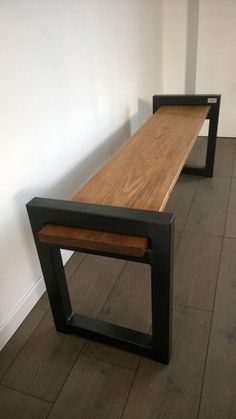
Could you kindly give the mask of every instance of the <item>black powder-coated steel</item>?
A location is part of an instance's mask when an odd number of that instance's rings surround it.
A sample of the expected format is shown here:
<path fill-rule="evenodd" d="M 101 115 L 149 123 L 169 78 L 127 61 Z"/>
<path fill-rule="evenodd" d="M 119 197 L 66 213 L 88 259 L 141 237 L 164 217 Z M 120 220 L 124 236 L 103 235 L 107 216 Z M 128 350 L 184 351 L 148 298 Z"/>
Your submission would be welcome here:
<path fill-rule="evenodd" d="M 171 344 L 172 302 L 173 254 L 173 228 L 174 218 L 172 214 L 108 206 L 41 198 L 35 198 L 27 204 L 27 208 L 36 245 L 55 323 L 57 331 L 68 333 L 75 332 L 87 337 L 145 355 L 164 363 L 169 363 Z M 38 234 L 44 225 L 49 223 L 60 225 L 93 229 L 122 234 L 135 235 L 148 238 L 149 248 L 143 258 L 127 258 L 131 260 L 137 260 L 151 265 L 152 296 L 152 336 L 147 335 L 111 324 L 104 328 L 105 323 L 98 320 L 91 319 L 85 322 L 81 316 L 74 314 L 72 309 L 60 252 L 60 246 L 53 246 L 39 242 Z M 127 259 L 126 255 L 119 255 L 123 258 Z M 75 246 L 73 250 L 78 250 Z M 106 256 L 110 256 L 107 252 Z M 148 340 L 149 344 L 145 344 Z"/>

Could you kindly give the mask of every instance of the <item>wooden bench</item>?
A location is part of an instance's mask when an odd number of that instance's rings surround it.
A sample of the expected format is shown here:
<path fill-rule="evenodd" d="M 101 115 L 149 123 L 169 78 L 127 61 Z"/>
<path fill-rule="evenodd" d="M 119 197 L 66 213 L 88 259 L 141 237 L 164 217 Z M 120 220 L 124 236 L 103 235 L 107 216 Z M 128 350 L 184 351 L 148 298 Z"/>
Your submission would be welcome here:
<path fill-rule="evenodd" d="M 74 333 L 151 357 L 159 362 L 168 363 L 170 358 L 171 346 L 173 263 L 173 233 L 174 215 L 163 212 L 176 182 L 181 172 L 205 176 L 213 176 L 214 161 L 220 101 L 220 95 L 185 95 L 183 96 L 153 96 L 153 116 L 129 140 L 88 182 L 70 201 L 40 198 L 35 198 L 27 204 L 27 208 L 57 330 L 66 333 Z M 74 250 L 147 263 L 151 265 L 152 313 L 152 335 L 147 334 L 73 313 L 70 300 L 60 253 L 61 248 Z M 206 163 L 204 167 L 184 166 L 206 117 L 210 120 L 209 127 Z"/>

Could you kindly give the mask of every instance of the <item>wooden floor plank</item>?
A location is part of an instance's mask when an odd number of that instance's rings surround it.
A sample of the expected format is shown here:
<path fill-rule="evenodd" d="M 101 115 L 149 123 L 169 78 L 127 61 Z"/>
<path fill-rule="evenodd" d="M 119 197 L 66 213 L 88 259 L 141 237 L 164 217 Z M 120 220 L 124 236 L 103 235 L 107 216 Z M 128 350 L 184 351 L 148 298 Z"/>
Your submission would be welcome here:
<path fill-rule="evenodd" d="M 133 380 L 134 372 L 126 368 L 119 367 L 83 356 L 80 356 L 65 384 L 49 416 L 49 419 L 79 419 L 103 419 L 108 418 L 117 419 L 121 417 L 122 411 Z"/>
<path fill-rule="evenodd" d="M 227 139 L 221 138 L 223 139 L 218 139 L 216 149 L 215 161 L 214 176 L 217 177 L 231 177 L 233 168 L 235 151 L 236 149 L 236 140 L 234 139 Z"/>
<path fill-rule="evenodd" d="M 200 308 L 207 310 L 212 310 L 213 306 L 215 289 L 217 280 L 220 254 L 221 250 L 222 238 L 220 237 L 206 235 L 188 232 L 183 232 L 181 237 L 175 257 L 174 288 L 174 302 L 180 304 L 193 307 Z"/>
<path fill-rule="evenodd" d="M 76 336 L 57 334 L 49 316 L 39 323 L 41 310 L 36 308 L 16 334 L 12 341 L 0 355 L 0 371 L 5 372 L 13 360 L 13 362 L 3 379 L 7 379 L 5 384 L 14 387 L 8 390 L 3 383 L 0 387 L 0 418 L 7 419 L 17 417 L 43 419 L 47 416 L 51 404 L 18 392 L 14 388 L 34 394 L 38 397 L 55 399 L 55 395 L 59 393 L 58 403 L 52 413 L 52 418 L 62 417 L 103 418 L 120 416 L 130 389 L 133 374 L 140 358 L 136 355 L 87 341 L 85 350 L 80 351 L 82 339 Z M 203 380 L 203 368 L 210 322 L 210 313 L 203 310 L 188 308 L 174 305 L 174 328 L 173 357 L 168 367 L 143 358 L 135 380 L 125 412 L 124 419 L 154 419 L 158 418 L 193 419 L 197 417 L 197 406 L 200 399 L 200 391 Z M 231 419 L 236 417 L 235 394 L 236 347 L 235 332 L 235 312 L 236 268 L 235 264 L 236 240 L 226 238 L 224 242 L 219 281 L 217 292 L 200 413 L 200 419 Z M 85 263 L 72 275 L 70 288 L 75 307 L 88 314 L 98 316 L 105 301 L 102 295 L 103 286 L 108 300 L 101 315 L 110 320 L 128 324 L 135 326 L 135 317 L 131 310 L 137 313 L 137 327 L 146 328 L 140 313 L 148 306 L 147 294 L 143 290 L 142 277 L 146 277 L 145 267 L 139 270 L 139 265 L 127 274 L 125 268 L 114 290 L 109 294 L 116 281 L 111 272 L 114 267 L 106 265 L 108 269 L 91 259 L 89 263 Z M 204 218 L 205 214 L 201 208 L 200 199 L 207 205 L 206 218 L 202 226 L 200 218 L 195 217 L 193 232 L 184 232 L 180 241 L 176 261 L 179 265 L 177 278 L 177 302 L 195 304 L 196 300 L 204 303 L 203 307 L 209 307 L 212 300 L 212 271 L 217 263 L 218 253 L 219 237 L 207 238 L 205 241 L 197 237 L 213 231 L 212 220 L 208 219 L 210 212 L 218 211 L 218 201 L 222 201 L 227 181 L 216 181 L 217 185 L 208 185 L 204 194 L 202 185 L 196 197 Z M 227 234 L 232 234 L 234 216 L 231 190 L 232 221 L 227 220 Z M 62 387 L 77 356 L 80 352 L 87 353 L 86 357 L 80 355 L 64 387 Z M 194 254 L 190 271 L 183 257 Z M 137 292 L 137 304 L 130 308 L 129 300 L 136 297 Z M 202 278 L 199 283 L 194 273 L 198 268 Z M 184 205 L 180 212 L 180 220 L 184 216 L 185 210 Z M 143 301 L 139 300 L 138 293 L 146 295 Z M 216 213 L 216 224 L 223 216 Z M 94 284 L 88 291 L 89 283 L 94 277 Z M 192 208 L 196 213 L 196 198 Z M 206 265 L 207 254 L 209 258 L 209 266 Z M 199 183 L 208 183 L 207 178 Z M 226 177 L 228 173 L 218 171 Z M 200 259 L 204 266 L 199 268 Z M 228 150 L 222 154 L 228 156 Z M 224 156 L 224 165 L 228 161 Z M 120 294 L 116 302 L 116 293 Z M 106 275 L 110 268 L 111 275 Z M 180 207 L 176 196 L 177 207 Z M 195 291 L 192 295 L 190 289 Z"/>
<path fill-rule="evenodd" d="M 37 399 L 5 387 L 0 384 L 0 415 L 1 419 L 46 419 L 49 412 L 51 408 L 51 403 Z"/>
<path fill-rule="evenodd" d="M 234 159 L 234 165 L 233 166 L 232 177 L 236 177 L 236 152 L 235 150 Z M 236 142 L 236 139 L 233 140 Z"/>
<path fill-rule="evenodd" d="M 69 281 L 74 272 L 78 269 L 79 266 L 86 256 L 86 254 L 77 252 L 76 253 L 75 251 L 66 264 L 64 268 L 67 281 Z M 37 303 L 37 307 L 47 311 L 50 307 L 50 306 L 47 293 L 46 291 L 42 296 Z"/>
<path fill-rule="evenodd" d="M 76 336 L 63 334 L 56 332 L 53 320 L 49 311 L 46 316 L 38 326 L 27 342 L 24 347 L 3 378 L 2 383 L 12 388 L 43 399 L 49 401 L 54 401 L 64 382 L 68 374 L 84 343 L 83 339 Z"/>
<path fill-rule="evenodd" d="M 205 178 L 200 180 L 185 227 L 186 231 L 196 232 L 220 236 L 223 236 L 225 224 L 230 188 L 230 178 L 215 177 L 210 179 Z"/>
<path fill-rule="evenodd" d="M 67 281 L 69 281 L 73 274 L 78 268 L 86 256 L 86 254 L 84 253 L 78 252 L 74 252 L 67 262 L 64 267 Z"/>
<path fill-rule="evenodd" d="M 178 306 L 174 306 L 174 331 L 173 352 L 171 363 L 167 366 L 142 358 L 123 417 L 125 419 L 135 418 L 136 419 L 153 419 L 157 418 L 192 419 L 196 418 L 199 404 L 206 352 L 210 325 L 210 313 L 200 310 Z"/>
<path fill-rule="evenodd" d="M 179 244 L 182 232 L 176 230 L 174 233 L 174 247 L 176 253 Z"/>
<path fill-rule="evenodd" d="M 215 159 L 214 173 L 214 177 L 231 177 L 233 168 L 235 151 L 236 145 L 236 140 L 230 139 L 221 138 L 217 139 Z M 194 146 L 187 163 L 190 164 L 200 165 L 204 165 L 205 163 L 207 147 L 207 137 L 199 137 L 195 145 Z"/>
<path fill-rule="evenodd" d="M 150 300 L 151 296 L 150 285 L 150 270 L 149 266 L 132 262 L 127 262 L 123 271 L 103 309 L 99 317 L 104 320 L 144 332 L 149 332 L 151 323 L 151 313 Z M 104 345 L 91 342 L 87 347 L 86 354 L 105 361 L 131 368 L 136 368 L 139 358 L 137 355 Z"/>
<path fill-rule="evenodd" d="M 11 364 L 15 359 L 20 351 L 31 335 L 45 314 L 45 311 L 34 307 L 26 318 L 17 330 L 9 341 L 0 352 L 0 381 L 3 376 Z"/>
<path fill-rule="evenodd" d="M 46 290 L 38 301 L 36 305 L 36 307 L 45 311 L 48 311 L 50 307 L 50 305 L 47 292 Z"/>
<path fill-rule="evenodd" d="M 195 144 L 194 145 L 192 150 L 187 161 L 187 164 L 190 165 L 197 165 L 204 166 L 205 164 L 206 159 L 207 143 L 207 137 L 198 137 L 198 138 Z"/>
<path fill-rule="evenodd" d="M 97 317 L 108 297 L 122 270 L 126 261 L 93 255 L 87 255 L 86 259 L 83 262 L 77 272 L 75 272 L 69 283 L 69 289 L 73 310 L 85 315 Z"/>
<path fill-rule="evenodd" d="M 150 267 L 144 264 L 140 264 L 133 262 L 127 262 L 122 274 L 113 289 L 99 317 L 104 320 L 119 324 L 129 328 L 135 328 L 142 332 L 146 332 L 149 330 L 151 323 L 151 316 L 150 297 L 151 293 L 150 274 Z"/>
<path fill-rule="evenodd" d="M 229 205 L 227 215 L 225 231 L 225 236 L 229 237 L 236 238 L 236 179 L 232 178 L 231 188 L 230 193 Z"/>
<path fill-rule="evenodd" d="M 150 268 L 146 265 L 133 262 L 127 262 L 124 269 L 99 317 L 101 319 L 146 332 L 150 332 L 151 316 L 151 309 L 150 305 L 151 301 L 150 278 Z M 81 352 L 92 357 L 119 365 L 134 369 L 137 367 L 139 359 L 137 355 L 98 343 L 94 342 L 88 342 Z M 175 234 L 175 246 L 177 247 L 178 241 L 181 233 L 177 231 Z"/>
<path fill-rule="evenodd" d="M 76 336 L 57 333 L 49 311 L 48 314 L 39 325 L 26 344 L 4 377 L 3 383 L 13 388 L 44 399 L 50 401 L 54 401 L 63 383 L 82 347 L 84 340 Z M 123 261 L 93 256 L 88 256 L 82 262 L 78 270 L 73 276 L 69 282 L 69 288 L 73 305 L 75 309 L 85 314 L 97 316 L 109 294 L 124 264 Z"/>
<path fill-rule="evenodd" d="M 236 239 L 224 239 L 219 279 L 217 290 L 210 343 L 207 362 L 200 413 L 200 419 L 231 419 L 236 418 L 236 317 L 236 257 Z"/>
<path fill-rule="evenodd" d="M 187 216 L 193 200 L 198 185 L 199 179 L 198 177 L 189 175 L 181 175 L 178 181 L 167 205 L 165 211 L 168 212 L 174 213 L 175 217 L 175 231 L 182 231 L 186 222 Z"/>

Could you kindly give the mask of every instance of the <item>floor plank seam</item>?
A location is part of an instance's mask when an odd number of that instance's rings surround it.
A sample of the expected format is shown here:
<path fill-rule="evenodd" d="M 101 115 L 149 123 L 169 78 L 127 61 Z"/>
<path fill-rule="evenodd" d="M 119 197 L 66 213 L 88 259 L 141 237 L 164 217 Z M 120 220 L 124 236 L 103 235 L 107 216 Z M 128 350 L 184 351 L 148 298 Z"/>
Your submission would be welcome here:
<path fill-rule="evenodd" d="M 190 203 L 188 211 L 186 217 L 183 227 L 181 231 L 179 231 L 180 235 L 175 249 L 174 252 L 175 255 L 177 252 L 177 248 L 178 250 L 179 244 L 180 243 L 184 230 L 185 232 L 185 227 L 190 213 L 191 209 L 196 193 L 199 186 L 199 179 L 197 179 L 197 185 L 192 198 Z M 196 178 L 198 178 L 197 175 Z"/>
<path fill-rule="evenodd" d="M 67 286 L 71 280 L 72 280 L 74 275 L 77 270 L 81 265 L 83 263 L 87 256 L 87 254 L 84 254 L 84 256 L 77 266 L 75 268 L 71 274 L 70 274 L 67 279 L 67 275 L 66 278 Z M 47 289 L 38 301 L 35 306 L 36 307 L 47 312 L 50 310 L 50 303 L 48 300 L 48 308 L 46 310 L 40 306 L 40 301 L 42 297 L 46 294 L 48 298 L 48 296 Z M 74 253 L 71 257 L 67 262 L 65 266 L 64 267 L 64 272 L 67 265 L 71 263 L 71 258 L 75 255 L 75 251 Z M 66 276 L 66 273 L 65 274 Z"/>
<path fill-rule="evenodd" d="M 49 411 L 46 418 L 48 418 L 57 400 L 58 399 L 65 384 L 75 364 L 79 358 L 87 343 L 86 339 L 81 347 L 77 357 L 75 359 L 65 379 L 62 384 L 60 389 L 54 401 L 52 406 Z M 124 268 L 126 264 L 125 262 L 124 265 L 121 270 L 107 298 L 100 311 L 99 312 L 98 317 L 106 303 L 112 291 L 120 276 L 123 271 Z M 87 257 L 87 253 L 81 262 L 73 273 L 73 275 L 75 274 L 81 265 Z M 85 349 L 85 354 L 82 355 L 84 356 L 88 356 L 86 355 L 86 351 Z M 90 358 L 95 359 L 92 357 L 87 357 Z M 110 364 L 112 363 L 107 363 Z"/>
<path fill-rule="evenodd" d="M 231 178 L 232 178 L 236 177 L 234 175 L 234 170 L 236 163 L 236 145 L 235 143 L 235 148 L 233 162 L 232 170 L 231 174 Z M 235 140 L 236 142 L 236 139 Z"/>
<path fill-rule="evenodd" d="M 123 368 L 127 369 L 128 370 L 133 372 L 137 370 L 135 369 L 138 367 L 132 368 L 128 367 L 120 363 L 117 363 L 105 360 L 106 359 L 101 359 L 95 356 L 88 354 L 86 352 L 82 354 L 84 355 L 83 356 L 87 357 L 88 358 L 93 359 L 100 362 L 103 362 L 110 365 L 117 367 L 117 366 Z"/>
<path fill-rule="evenodd" d="M 24 343 L 22 347 L 19 350 L 14 358 L 10 363 L 6 370 L 3 374 L 0 380 L 0 384 L 3 385 L 2 382 L 5 376 L 8 372 L 12 365 L 20 354 L 31 337 L 36 329 L 40 324 L 46 316 L 48 311 L 41 308 L 37 307 L 37 309 L 43 311 L 44 313 L 43 317 L 40 320 L 33 329 L 30 335 Z M 32 313 L 30 312 L 27 317 Z M 36 306 L 37 305 L 33 306 L 36 307 Z M 16 330 L 15 334 L 17 332 Z"/>
<path fill-rule="evenodd" d="M 225 219 L 224 228 L 224 237 L 226 237 L 225 235 L 226 231 L 226 227 L 228 215 L 230 203 L 231 192 L 232 188 L 233 180 L 232 175 L 231 178 L 229 190 L 229 195 L 227 205 L 226 215 Z"/>
<path fill-rule="evenodd" d="M 232 174 L 231 174 L 227 176 L 215 175 L 214 174 L 214 179 L 227 179 L 232 178 Z"/>
<path fill-rule="evenodd" d="M 218 234 L 206 233 L 202 232 L 198 233 L 196 231 L 192 231 L 187 229 L 182 232 L 184 232 L 189 233 L 202 235 L 208 237 L 212 237 L 224 239 L 222 238 L 227 237 L 223 235 L 225 234 Z"/>
<path fill-rule="evenodd" d="M 75 268 L 69 277 L 67 281 L 68 285 L 69 283 L 72 279 L 77 270 L 78 270 L 87 257 L 87 254 L 85 254 L 81 261 L 79 263 Z M 68 261 L 66 265 L 70 262 L 70 259 L 74 256 L 76 252 L 74 252 L 74 253 Z"/>
<path fill-rule="evenodd" d="M 5 384 L 1 383 L 0 386 L 4 387 L 8 389 L 24 395 L 35 399 L 40 400 L 40 401 L 50 403 L 48 404 L 53 405 L 53 402 L 50 401 L 46 399 L 41 398 L 35 395 L 30 394 L 24 391 L 14 388 L 11 387 Z"/>
<path fill-rule="evenodd" d="M 184 223 L 182 231 L 179 238 L 177 246 L 175 250 L 175 254 L 177 250 L 177 249 L 179 246 L 179 244 L 186 226 L 190 213 L 192 207 L 197 191 L 199 187 L 200 181 L 199 176 L 195 176 L 197 181 L 197 185 L 192 198 L 190 203 L 189 208 L 187 212 L 186 218 Z"/>
<path fill-rule="evenodd" d="M 65 384 L 75 364 L 79 358 L 81 354 L 82 350 L 84 347 L 86 343 L 86 341 L 85 339 L 83 344 L 82 344 L 77 356 L 76 356 L 74 361 L 71 366 L 71 367 L 68 372 L 68 373 L 62 383 L 59 390 L 57 395 L 52 403 L 52 405 L 46 417 L 46 419 L 48 418 L 55 404 L 58 399 Z"/>
<path fill-rule="evenodd" d="M 141 356 L 140 358 L 136 368 L 133 379 L 131 384 L 130 389 L 127 395 L 126 401 L 125 401 L 124 405 L 120 418 L 121 419 L 123 418 L 127 404 L 129 400 L 133 387 L 138 371 L 138 369 L 139 369 L 142 358 Z"/>
<path fill-rule="evenodd" d="M 100 316 L 104 308 L 112 293 L 114 289 L 114 287 L 115 287 L 123 272 L 127 264 L 127 262 L 125 262 L 117 277 L 117 278 L 114 283 L 107 297 L 98 314 L 97 318 L 100 319 Z"/>
<path fill-rule="evenodd" d="M 181 240 L 183 232 L 183 230 L 179 231 L 178 230 L 179 236 L 176 247 L 175 246 L 174 252 L 174 256 L 177 252 L 177 250 L 179 246 L 179 244 Z"/>
<path fill-rule="evenodd" d="M 232 176 L 214 176 L 214 179 L 230 179 L 229 192 L 227 202 L 226 214 L 225 216 L 224 225 L 223 234 L 217 234 L 207 233 L 207 236 L 218 237 L 225 237 L 225 232 L 227 217 L 228 212 L 230 195 L 232 182 Z M 197 232 L 190 230 L 192 229 L 186 229 L 186 225 L 189 217 L 190 211 L 190 210 L 189 210 L 184 226 L 183 231 L 196 233 Z M 207 178 L 203 177 L 201 177 L 201 178 L 199 181 L 191 203 L 191 205 L 192 207 L 193 202 L 200 184 L 200 180 L 207 180 Z M 191 206 L 190 208 L 191 210 Z"/>
<path fill-rule="evenodd" d="M 181 304 L 179 303 L 175 303 L 174 301 L 173 305 L 179 306 L 181 307 L 188 308 L 196 310 L 204 311 L 205 312 L 212 313 L 212 310 L 205 309 L 200 307 L 193 306 Z"/>
<path fill-rule="evenodd" d="M 223 236 L 224 239 L 235 240 L 236 240 L 236 237 L 230 236 Z"/>
<path fill-rule="evenodd" d="M 217 278 L 214 295 L 212 310 L 211 318 L 210 323 L 209 334 L 206 351 L 204 366 L 203 373 L 201 389 L 200 393 L 198 410 L 197 415 L 197 419 L 199 419 L 200 411 L 202 400 L 204 385 L 206 373 L 207 364 L 208 358 L 209 348 L 210 344 L 212 327 L 214 314 L 215 305 L 217 290 L 218 286 L 220 269 L 222 256 L 223 244 L 223 240 L 222 238 L 221 246 L 219 262 L 217 273 Z"/>

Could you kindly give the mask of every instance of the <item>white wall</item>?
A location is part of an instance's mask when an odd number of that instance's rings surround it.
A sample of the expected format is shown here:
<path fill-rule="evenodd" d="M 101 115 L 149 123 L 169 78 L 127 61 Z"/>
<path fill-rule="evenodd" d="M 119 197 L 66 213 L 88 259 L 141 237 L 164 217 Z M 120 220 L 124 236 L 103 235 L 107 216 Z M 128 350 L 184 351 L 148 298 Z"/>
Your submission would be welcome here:
<path fill-rule="evenodd" d="M 236 0 L 163 0 L 163 93 L 174 93 L 178 94 L 191 93 L 214 93 L 222 95 L 218 135 L 224 137 L 236 137 L 236 120 L 235 116 L 236 102 L 236 56 L 235 52 L 236 36 Z M 207 130 L 203 129 L 200 134 L 207 135 Z"/>
<path fill-rule="evenodd" d="M 197 62 L 198 41 L 199 21 L 199 0 L 187 0 L 187 32 L 186 37 L 187 35 L 186 48 L 186 58 L 185 81 L 185 92 L 189 94 L 194 94 L 196 89 L 196 84 Z"/>
<path fill-rule="evenodd" d="M 163 3 L 163 93 L 168 94 L 182 94 L 185 92 L 186 72 L 186 59 L 187 37 L 187 24 L 188 8 L 187 10 L 188 0 L 164 0 Z"/>
<path fill-rule="evenodd" d="M 236 102 L 236 56 L 235 52 L 236 40 L 236 0 L 200 0 L 199 17 L 198 43 L 197 58 L 196 92 L 200 93 L 204 92 L 211 93 L 221 93 L 222 97 L 219 126 L 218 132 L 219 136 L 236 137 L 236 120 L 235 116 Z"/>
<path fill-rule="evenodd" d="M 0 133 L 1 149 L 0 180 L 1 184 L 0 255 L 0 348 L 3 346 L 41 295 L 44 289 L 41 273 L 24 205 L 34 196 L 69 198 L 111 155 L 115 150 L 151 113 L 151 96 L 162 91 L 161 9 L 159 0 L 1 0 L 0 5 L 0 47 L 1 55 L 0 78 Z"/>

